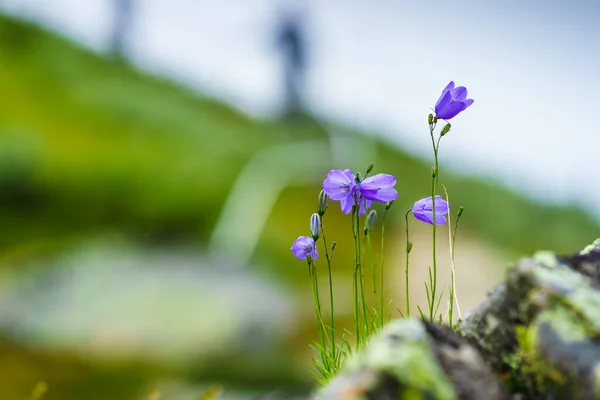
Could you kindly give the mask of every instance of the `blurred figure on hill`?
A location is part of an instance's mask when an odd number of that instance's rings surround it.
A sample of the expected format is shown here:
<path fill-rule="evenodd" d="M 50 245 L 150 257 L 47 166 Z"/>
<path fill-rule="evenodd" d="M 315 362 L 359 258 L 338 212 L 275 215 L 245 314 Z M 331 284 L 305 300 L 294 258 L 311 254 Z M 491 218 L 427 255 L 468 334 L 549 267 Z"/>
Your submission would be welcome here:
<path fill-rule="evenodd" d="M 111 48 L 111 53 L 115 59 L 121 61 L 126 59 L 127 45 L 128 40 L 131 30 L 133 16 L 134 0 L 113 0 L 114 10 L 113 14 L 114 18 L 113 32 Z"/>
<path fill-rule="evenodd" d="M 299 10 L 297 8 L 293 10 L 288 9 L 281 13 L 277 35 L 277 44 L 281 51 L 283 62 L 283 79 L 285 94 L 284 112 L 284 117 L 294 116 L 303 113 L 303 106 L 302 91 L 304 84 L 304 78 L 306 67 L 306 44 L 305 40 L 303 18 Z"/>

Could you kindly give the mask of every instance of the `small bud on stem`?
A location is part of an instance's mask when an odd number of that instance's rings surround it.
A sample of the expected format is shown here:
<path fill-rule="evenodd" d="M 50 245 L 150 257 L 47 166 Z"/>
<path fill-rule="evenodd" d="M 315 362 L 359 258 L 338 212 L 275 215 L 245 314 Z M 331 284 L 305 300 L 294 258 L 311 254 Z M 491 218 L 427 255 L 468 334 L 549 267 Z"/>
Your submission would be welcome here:
<path fill-rule="evenodd" d="M 310 222 L 310 230 L 314 241 L 317 241 L 320 235 L 321 227 L 321 222 L 320 217 L 318 213 L 314 213 L 311 217 Z"/>
<path fill-rule="evenodd" d="M 376 222 L 377 218 L 377 211 L 375 210 L 371 210 L 367 216 L 365 227 L 364 226 L 364 231 L 365 235 L 369 233 L 373 228 Z"/>
<path fill-rule="evenodd" d="M 323 189 L 319 194 L 318 201 L 318 215 L 322 217 L 325 213 L 326 210 L 328 206 L 328 197 Z"/>
<path fill-rule="evenodd" d="M 449 123 L 447 123 L 442 130 L 440 136 L 442 137 L 447 134 L 450 130 L 451 128 L 451 124 Z"/>

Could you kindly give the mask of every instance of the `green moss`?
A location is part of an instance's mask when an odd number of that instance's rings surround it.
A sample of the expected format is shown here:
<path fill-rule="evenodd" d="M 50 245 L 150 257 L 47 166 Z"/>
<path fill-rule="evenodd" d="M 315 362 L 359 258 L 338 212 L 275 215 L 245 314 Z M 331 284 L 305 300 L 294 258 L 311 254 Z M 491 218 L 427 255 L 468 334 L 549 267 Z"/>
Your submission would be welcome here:
<path fill-rule="evenodd" d="M 583 255 L 589 254 L 592 251 L 600 248 L 600 238 L 599 238 L 594 241 L 594 242 L 587 246 L 578 254 Z"/>
<path fill-rule="evenodd" d="M 564 340 L 572 342 L 586 339 L 589 337 L 587 329 L 582 324 L 580 319 L 575 316 L 570 310 L 558 305 L 549 310 L 545 310 L 538 316 L 536 324 L 538 325 L 545 323 L 549 324 L 555 332 L 559 334 Z"/>
<path fill-rule="evenodd" d="M 456 398 L 453 388 L 437 361 L 429 346 L 428 337 L 422 323 L 415 319 L 406 319 L 392 322 L 383 329 L 368 345 L 364 351 L 355 358 L 349 366 L 349 370 L 359 370 L 365 368 L 387 373 L 392 376 L 404 386 L 414 391 L 415 395 L 428 394 L 437 400 L 448 400 Z"/>

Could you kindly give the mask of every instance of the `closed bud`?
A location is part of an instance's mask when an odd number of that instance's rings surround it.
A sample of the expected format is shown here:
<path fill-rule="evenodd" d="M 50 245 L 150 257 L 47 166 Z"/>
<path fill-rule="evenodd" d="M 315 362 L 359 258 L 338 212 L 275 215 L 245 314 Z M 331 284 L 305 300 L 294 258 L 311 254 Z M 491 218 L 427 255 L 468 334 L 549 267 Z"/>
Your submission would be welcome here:
<path fill-rule="evenodd" d="M 391 200 L 393 201 L 390 201 L 386 203 L 385 204 L 385 209 L 388 210 L 392 207 L 391 206 L 395 203 L 395 200 Z"/>
<path fill-rule="evenodd" d="M 459 217 L 463 214 L 464 208 L 463 206 L 460 206 L 457 213 L 457 218 L 461 218 Z"/>
<path fill-rule="evenodd" d="M 451 128 L 451 124 L 449 123 L 447 123 L 442 130 L 440 135 L 443 136 L 447 134 L 450 130 Z"/>
<path fill-rule="evenodd" d="M 360 173 L 358 171 L 355 175 L 355 181 L 356 183 L 360 183 L 363 179 Z"/>
<path fill-rule="evenodd" d="M 314 242 L 315 240 L 316 242 L 320 235 L 321 226 L 321 222 L 320 217 L 318 213 L 314 213 L 311 217 L 310 222 L 310 229 Z"/>
<path fill-rule="evenodd" d="M 407 244 L 406 251 L 408 255 L 411 251 L 413 246 L 412 242 L 408 242 Z"/>
<path fill-rule="evenodd" d="M 318 212 L 319 216 L 323 216 L 328 206 L 328 198 L 325 192 L 323 190 L 319 193 L 318 202 Z"/>
<path fill-rule="evenodd" d="M 367 216 L 366 223 L 364 229 L 365 234 L 368 234 L 373 228 L 376 222 L 377 218 L 377 214 L 376 210 L 371 210 Z"/>
<path fill-rule="evenodd" d="M 437 168 L 433 166 L 432 167 L 432 178 L 435 178 L 437 175 Z"/>
<path fill-rule="evenodd" d="M 366 175 L 367 175 L 371 172 L 374 167 L 374 165 L 373 164 L 369 164 L 369 165 L 366 171 Z"/>
<path fill-rule="evenodd" d="M 333 241 L 331 247 L 331 251 L 333 252 L 337 246 L 337 242 Z"/>
<path fill-rule="evenodd" d="M 432 114 L 429 114 L 428 117 L 428 124 L 431 125 L 433 124 L 433 120 L 434 118 Z"/>

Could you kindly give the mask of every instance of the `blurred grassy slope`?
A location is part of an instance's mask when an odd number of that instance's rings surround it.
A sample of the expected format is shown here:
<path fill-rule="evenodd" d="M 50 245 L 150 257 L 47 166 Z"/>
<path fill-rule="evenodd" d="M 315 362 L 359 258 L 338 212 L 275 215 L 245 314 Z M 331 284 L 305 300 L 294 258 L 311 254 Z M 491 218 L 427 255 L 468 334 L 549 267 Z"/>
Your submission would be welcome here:
<path fill-rule="evenodd" d="M 258 151 L 274 144 L 309 138 L 324 137 L 324 132 L 308 122 L 295 127 L 293 134 L 282 123 L 253 120 L 218 102 L 201 96 L 179 85 L 106 60 L 58 36 L 25 22 L 2 16 L 0 20 L 0 220 L 0 245 L 4 250 L 3 262 L 42 254 L 80 237 L 104 231 L 124 232 L 141 241 L 205 243 L 234 180 L 245 163 Z M 569 252 L 580 248 L 598 235 L 598 223 L 578 208 L 540 205 L 498 185 L 480 179 L 445 174 L 442 179 L 450 189 L 453 202 L 466 207 L 462 227 L 510 252 L 526 253 L 542 248 L 552 248 L 559 252 Z M 314 209 L 318 184 L 313 187 L 290 188 L 282 194 L 264 231 L 258 254 L 280 264 L 290 262 L 289 245 L 300 234 L 305 234 L 308 216 Z M 429 188 L 429 161 L 418 159 L 380 141 L 377 146 L 376 172 L 384 171 L 398 175 L 401 195 L 394 218 L 400 225 L 404 211 L 417 199 L 427 195 Z"/>

